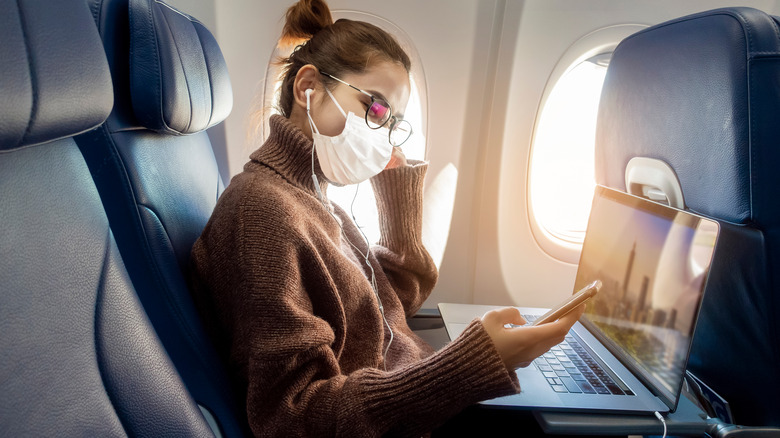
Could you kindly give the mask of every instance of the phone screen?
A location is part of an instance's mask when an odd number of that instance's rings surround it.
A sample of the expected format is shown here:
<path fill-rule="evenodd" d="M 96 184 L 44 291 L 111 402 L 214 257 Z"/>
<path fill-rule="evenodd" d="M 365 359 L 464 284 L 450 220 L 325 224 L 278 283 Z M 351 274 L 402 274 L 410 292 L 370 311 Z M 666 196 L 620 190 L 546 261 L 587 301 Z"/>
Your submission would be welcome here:
<path fill-rule="evenodd" d="M 562 303 L 535 320 L 531 325 L 534 326 L 555 321 L 559 319 L 595 295 L 602 286 L 602 282 L 599 280 L 595 280 L 574 294 Z"/>

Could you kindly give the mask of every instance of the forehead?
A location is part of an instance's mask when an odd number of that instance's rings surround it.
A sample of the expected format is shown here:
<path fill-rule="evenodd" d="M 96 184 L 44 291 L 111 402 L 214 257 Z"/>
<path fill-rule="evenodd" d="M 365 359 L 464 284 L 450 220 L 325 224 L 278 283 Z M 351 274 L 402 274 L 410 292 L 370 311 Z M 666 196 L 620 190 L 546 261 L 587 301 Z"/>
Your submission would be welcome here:
<path fill-rule="evenodd" d="M 402 109 L 406 107 L 410 92 L 410 86 L 409 75 L 403 67 L 395 63 L 385 61 L 373 64 L 362 73 L 349 73 L 339 78 L 363 90 L 373 94 L 378 94 L 378 97 L 384 97 L 390 104 L 394 108 Z"/>

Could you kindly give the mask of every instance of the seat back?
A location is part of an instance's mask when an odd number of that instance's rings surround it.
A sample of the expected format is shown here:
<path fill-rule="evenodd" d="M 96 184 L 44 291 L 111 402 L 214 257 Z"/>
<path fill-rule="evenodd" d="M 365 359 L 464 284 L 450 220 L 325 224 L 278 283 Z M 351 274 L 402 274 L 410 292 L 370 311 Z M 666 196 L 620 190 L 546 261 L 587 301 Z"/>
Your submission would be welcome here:
<path fill-rule="evenodd" d="M 161 2 L 152 0 L 88 0 L 102 38 L 112 76 L 114 91 L 114 107 L 106 122 L 97 129 L 76 138 L 92 173 L 129 274 L 144 307 L 163 344 L 195 400 L 225 436 L 244 436 L 249 433 L 241 403 L 235 400 L 225 369 L 208 338 L 190 295 L 183 273 L 187 268 L 191 247 L 202 231 L 224 187 L 206 130 L 226 118 L 232 106 L 232 91 L 224 59 L 214 37 L 201 23 Z"/>
<path fill-rule="evenodd" d="M 159 342 L 139 302 L 125 270 L 97 192 L 80 151 L 71 136 L 101 124 L 112 108 L 111 78 L 98 34 L 84 0 L 35 1 L 31 0 L 0 0 L 0 147 L 0 377 L 0 436 L 210 436 L 210 430 Z"/>
<path fill-rule="evenodd" d="M 766 388 L 780 388 L 780 373 L 775 372 L 780 359 L 780 324 L 775 323 L 780 301 L 780 270 L 772 269 L 780 260 L 780 204 L 775 199 L 780 182 L 780 150 L 777 146 L 780 129 L 780 39 L 778 19 L 751 8 L 729 8 L 700 13 L 659 24 L 626 38 L 615 50 L 606 76 L 599 111 L 596 144 L 596 175 L 598 183 L 657 199 L 677 201 L 677 205 L 718 220 L 723 227 L 693 343 L 689 369 L 730 402 L 737 423 L 751 425 L 780 425 L 780 399 L 766 396 Z"/>

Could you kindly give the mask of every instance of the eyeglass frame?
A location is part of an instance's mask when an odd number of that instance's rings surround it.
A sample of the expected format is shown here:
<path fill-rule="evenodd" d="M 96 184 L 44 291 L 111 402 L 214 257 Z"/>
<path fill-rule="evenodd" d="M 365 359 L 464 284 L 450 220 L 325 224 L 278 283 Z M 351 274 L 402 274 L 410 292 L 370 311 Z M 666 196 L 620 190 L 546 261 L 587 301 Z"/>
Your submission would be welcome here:
<path fill-rule="evenodd" d="M 408 141 L 413 132 L 413 128 L 409 122 L 403 119 L 398 119 L 393 113 L 392 105 L 384 99 L 378 98 L 373 95 L 330 74 L 320 70 L 319 73 L 330 78 L 355 90 L 371 98 L 373 104 L 369 105 L 363 118 L 370 129 L 379 129 L 386 125 L 391 120 L 393 120 L 389 127 L 388 136 L 388 142 L 394 147 L 399 147 L 407 141 Z M 375 101 L 381 101 L 386 103 L 390 112 L 390 117 L 381 124 L 375 127 L 372 127 L 368 120 L 368 113 Z M 391 138 L 396 125 L 401 122 L 407 122 L 409 133 L 405 139 L 397 145 L 392 143 Z"/>

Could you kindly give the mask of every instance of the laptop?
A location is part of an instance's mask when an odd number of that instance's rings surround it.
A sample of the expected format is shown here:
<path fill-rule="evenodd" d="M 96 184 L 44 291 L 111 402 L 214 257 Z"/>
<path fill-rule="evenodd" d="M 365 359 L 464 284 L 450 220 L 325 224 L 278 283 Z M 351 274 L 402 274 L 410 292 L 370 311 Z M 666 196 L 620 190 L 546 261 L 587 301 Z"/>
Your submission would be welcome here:
<path fill-rule="evenodd" d="M 576 291 L 595 280 L 603 282 L 600 291 L 586 305 L 586 312 L 571 330 L 564 341 L 526 367 L 516 370 L 521 388 L 521 393 L 482 402 L 487 405 L 538 410 L 587 411 L 618 413 L 670 412 L 675 410 L 679 399 L 696 322 L 719 231 L 717 222 L 641 198 L 597 185 L 573 290 Z M 495 306 L 487 306 L 441 303 L 439 307 L 450 339 L 456 338 L 469 322 Z M 547 309 L 519 308 L 529 322 Z"/>

